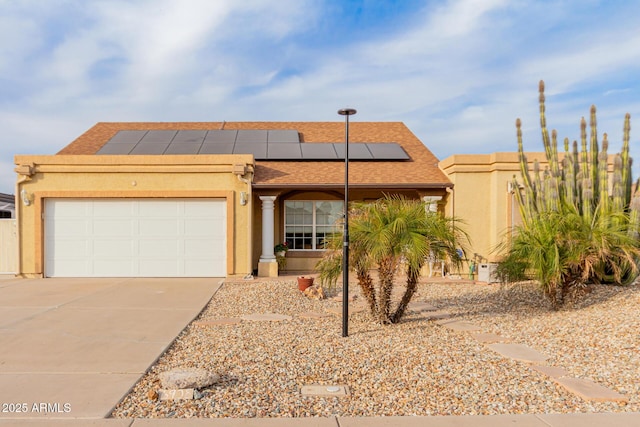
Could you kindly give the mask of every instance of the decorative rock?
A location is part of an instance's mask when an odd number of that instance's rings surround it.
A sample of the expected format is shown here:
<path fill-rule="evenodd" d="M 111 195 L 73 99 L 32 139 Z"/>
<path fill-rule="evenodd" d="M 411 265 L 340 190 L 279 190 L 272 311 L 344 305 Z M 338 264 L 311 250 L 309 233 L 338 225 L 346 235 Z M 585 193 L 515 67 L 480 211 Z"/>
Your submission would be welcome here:
<path fill-rule="evenodd" d="M 147 395 L 150 400 L 154 401 L 158 400 L 158 398 L 159 396 L 157 391 L 152 389 L 153 390 L 149 390 Z"/>
<path fill-rule="evenodd" d="M 257 418 L 257 423 L 266 418 L 301 419 L 302 424 L 334 420 L 336 414 L 346 417 L 385 417 L 387 424 L 393 424 L 392 416 L 413 417 L 415 424 L 438 424 L 439 416 L 501 415 L 487 419 L 497 424 L 508 415 L 524 414 L 542 419 L 550 425 L 562 424 L 562 418 L 551 418 L 557 414 L 571 413 L 579 425 L 635 425 L 631 416 L 640 411 L 639 358 L 635 357 L 640 345 L 640 316 L 634 315 L 640 305 L 640 288 L 597 285 L 579 309 L 551 311 L 534 282 L 510 287 L 477 285 L 467 280 L 464 285 L 453 286 L 450 280 L 420 285 L 414 300 L 431 302 L 454 317 L 482 326 L 482 332 L 493 332 L 544 352 L 550 358 L 548 363 L 564 368 L 574 376 L 590 379 L 628 397 L 628 401 L 601 402 L 582 399 L 547 377 L 534 372 L 529 365 L 498 357 L 466 333 L 455 333 L 426 320 L 433 312 L 408 315 L 407 320 L 392 326 L 379 325 L 368 315 L 352 315 L 349 324 L 350 338 L 340 337 L 340 315 L 314 320 L 299 318 L 304 312 L 328 313 L 328 307 L 341 311 L 341 304 L 330 299 L 319 301 L 303 297 L 295 285 L 295 278 L 259 279 L 254 283 L 223 284 L 198 320 L 205 321 L 261 313 L 278 313 L 294 316 L 292 322 L 244 322 L 234 326 L 188 328 L 118 405 L 110 416 L 119 420 L 185 418 Z M 184 366 L 195 366 L 224 375 L 219 383 L 206 389 L 200 400 L 158 402 L 148 400 L 148 390 L 161 388 L 157 373 Z M 323 384 L 325 396 L 301 395 L 301 387 Z M 326 388 L 342 385 L 349 387 L 350 396 L 340 397 Z M 349 294 L 358 294 L 358 301 L 366 301 L 355 284 Z M 601 420 L 582 419 L 580 413 L 588 413 L 588 417 L 603 416 Z M 417 416 L 430 416 L 422 422 Z"/>
<path fill-rule="evenodd" d="M 339 302 L 343 301 L 343 293 L 341 292 L 340 291 L 337 295 L 332 298 L 335 301 L 339 301 Z M 350 303 L 356 300 L 357 300 L 358 296 L 353 294 L 350 294 L 348 299 Z"/>
<path fill-rule="evenodd" d="M 362 303 L 358 303 L 349 306 L 349 312 L 352 313 L 359 313 L 368 310 L 368 306 Z"/>
<path fill-rule="evenodd" d="M 163 390 L 159 390 L 159 398 L 161 401 L 172 400 L 190 400 L 194 398 L 194 388 L 187 388 L 185 389 L 177 389 Z"/>
<path fill-rule="evenodd" d="M 187 368 L 185 369 L 173 369 L 159 374 L 159 378 L 162 384 L 165 389 L 186 389 L 191 388 L 198 389 L 207 387 L 219 381 L 220 380 L 220 376 L 203 369 L 193 368 Z"/>
<path fill-rule="evenodd" d="M 318 285 L 312 285 L 303 291 L 304 295 L 311 299 L 322 300 L 326 298 L 324 291 L 322 287 Z"/>

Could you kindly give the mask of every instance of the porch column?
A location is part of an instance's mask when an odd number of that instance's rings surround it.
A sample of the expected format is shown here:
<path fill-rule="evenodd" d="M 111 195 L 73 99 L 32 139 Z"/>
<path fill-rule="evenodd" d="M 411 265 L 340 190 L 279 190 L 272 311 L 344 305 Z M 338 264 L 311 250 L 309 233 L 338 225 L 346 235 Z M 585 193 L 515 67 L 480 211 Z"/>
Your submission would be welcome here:
<path fill-rule="evenodd" d="M 442 196 L 423 196 L 422 199 L 428 206 L 429 211 L 432 212 L 437 212 L 438 210 L 438 203 L 442 200 Z"/>
<path fill-rule="evenodd" d="M 434 273 L 434 263 L 440 263 L 440 273 L 443 278 L 445 274 L 444 269 L 445 264 L 442 259 L 437 259 L 434 253 L 431 250 L 427 260 L 429 270 L 428 277 L 432 277 Z M 422 199 L 427 205 L 428 212 L 438 212 L 438 203 L 442 200 L 442 196 L 423 196 Z"/>
<path fill-rule="evenodd" d="M 258 196 L 262 202 L 262 251 L 258 265 L 258 276 L 263 277 L 278 277 L 278 267 L 274 251 L 274 202 L 277 196 Z"/>

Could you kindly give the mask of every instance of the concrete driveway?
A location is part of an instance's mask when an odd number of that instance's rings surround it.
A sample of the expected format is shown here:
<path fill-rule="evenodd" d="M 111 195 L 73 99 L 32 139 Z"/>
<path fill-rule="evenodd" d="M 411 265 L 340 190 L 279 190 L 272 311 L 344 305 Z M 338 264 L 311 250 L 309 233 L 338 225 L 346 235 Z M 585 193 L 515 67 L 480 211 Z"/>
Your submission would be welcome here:
<path fill-rule="evenodd" d="M 189 279 L 76 279 L 26 279 L 2 278 L 0 282 L 0 406 L 0 421 L 15 418 L 104 418 L 179 334 L 202 310 L 222 283 L 221 278 Z"/>

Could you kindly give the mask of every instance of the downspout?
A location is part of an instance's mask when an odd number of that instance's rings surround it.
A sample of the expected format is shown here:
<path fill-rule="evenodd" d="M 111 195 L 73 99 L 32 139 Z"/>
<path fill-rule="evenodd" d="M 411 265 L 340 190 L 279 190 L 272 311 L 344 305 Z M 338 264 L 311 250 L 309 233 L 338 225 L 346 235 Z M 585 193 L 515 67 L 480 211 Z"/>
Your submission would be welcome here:
<path fill-rule="evenodd" d="M 455 221 L 455 197 L 454 188 L 452 187 L 447 187 L 446 190 L 447 193 L 451 194 L 452 205 L 451 212 L 451 216 L 453 219 Z M 455 226 L 455 222 L 454 223 Z"/>
<path fill-rule="evenodd" d="M 237 176 L 238 180 L 246 184 L 247 184 L 247 208 L 249 211 L 247 224 L 248 240 L 247 266 L 248 272 L 243 278 L 245 280 L 253 280 L 254 278 L 252 272 L 253 238 L 252 233 L 253 211 L 253 206 L 252 187 L 251 182 L 252 180 L 245 178 L 238 174 Z M 253 174 L 253 167 L 246 172 Z"/>
<path fill-rule="evenodd" d="M 451 212 L 452 224 L 454 232 L 455 233 L 455 196 L 454 188 L 452 187 L 447 187 L 445 191 L 451 195 Z M 455 234 L 454 235 L 454 246 L 458 247 L 457 246 L 457 242 L 455 240 Z"/>

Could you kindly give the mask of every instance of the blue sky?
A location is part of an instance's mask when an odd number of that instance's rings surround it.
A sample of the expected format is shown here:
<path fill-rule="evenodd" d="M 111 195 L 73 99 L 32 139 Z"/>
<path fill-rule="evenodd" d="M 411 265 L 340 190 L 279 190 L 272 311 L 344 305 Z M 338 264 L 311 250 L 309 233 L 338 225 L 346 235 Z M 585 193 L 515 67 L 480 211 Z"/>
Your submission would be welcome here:
<path fill-rule="evenodd" d="M 351 121 L 402 121 L 441 159 L 460 153 L 485 153 L 516 150 L 515 118 L 523 119 L 525 150 L 541 151 L 537 95 L 538 80 L 544 79 L 547 87 L 547 127 L 557 129 L 561 138 L 578 139 L 580 117 L 588 115 L 591 103 L 598 107 L 598 130 L 609 134 L 611 152 L 620 150 L 624 113 L 632 115 L 632 155 L 640 160 L 640 139 L 633 126 L 640 121 L 640 1 L 404 0 L 179 0 L 0 0 L 0 192 L 14 193 L 14 154 L 53 154 L 99 121 L 342 121 L 335 111 L 348 105 L 359 110 Z M 633 170 L 639 176 L 639 160 Z"/>

